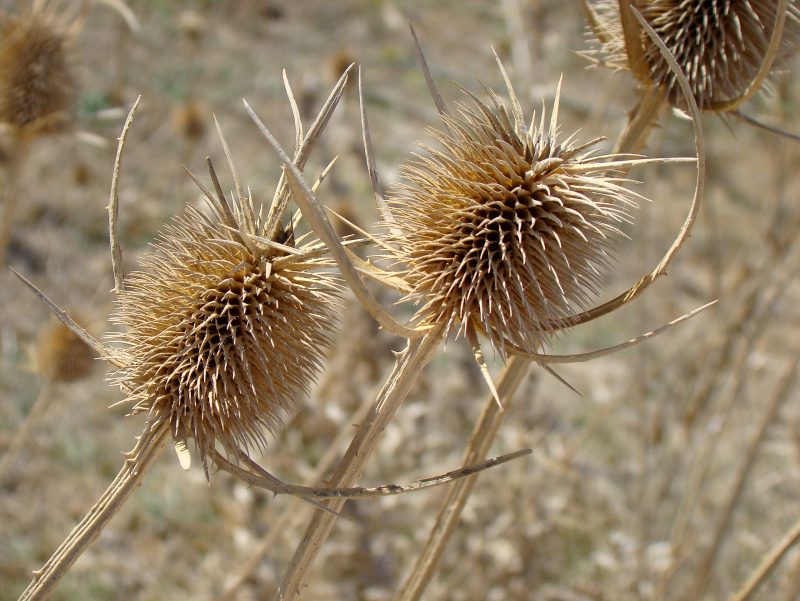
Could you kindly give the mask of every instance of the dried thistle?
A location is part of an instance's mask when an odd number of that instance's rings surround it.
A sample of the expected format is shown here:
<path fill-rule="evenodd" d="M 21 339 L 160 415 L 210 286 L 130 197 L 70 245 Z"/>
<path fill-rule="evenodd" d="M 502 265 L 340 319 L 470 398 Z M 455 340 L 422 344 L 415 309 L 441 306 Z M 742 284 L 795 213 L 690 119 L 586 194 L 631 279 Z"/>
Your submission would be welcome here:
<path fill-rule="evenodd" d="M 133 414 L 147 412 L 151 419 L 168 421 L 176 444 L 194 439 L 205 470 L 217 442 L 237 461 L 243 450 L 266 445 L 264 430 L 273 430 L 307 391 L 323 361 L 334 322 L 332 311 L 336 307 L 337 285 L 331 273 L 324 271 L 331 261 L 307 253 L 318 246 L 288 244 L 282 249 L 256 243 L 239 216 L 232 224 L 224 218 L 228 210 L 215 199 L 212 217 L 192 208 L 164 228 L 152 250 L 140 260 L 144 271 L 132 273 L 118 297 L 117 310 L 111 319 L 126 329 L 112 338 L 122 345 L 126 364 L 112 379 L 129 392 L 129 400 L 134 403 Z M 242 215 L 250 198 L 238 198 L 237 214 Z"/>
<path fill-rule="evenodd" d="M 63 131 L 68 126 L 77 91 L 76 79 L 70 62 L 69 51 L 71 41 L 65 21 L 51 9 L 34 9 L 25 14 L 0 16 L 0 122 L 11 124 L 24 136 L 35 136 Z"/>
<path fill-rule="evenodd" d="M 635 5 L 673 55 L 688 80 L 699 107 L 706 110 L 724 110 L 744 96 L 766 62 L 782 65 L 800 46 L 800 8 L 795 0 L 789 0 L 781 38 L 773 53 L 770 47 L 780 3 L 775 0 L 653 0 Z M 618 69 L 631 70 L 643 84 L 662 88 L 671 104 L 685 107 L 675 75 L 650 37 L 632 21 L 628 22 L 620 15 L 628 3 L 615 0 L 602 0 L 596 4 L 594 31 L 602 45 L 599 55 L 602 62 Z M 632 40 L 626 44 L 626 27 Z"/>
<path fill-rule="evenodd" d="M 413 291 L 406 298 L 422 305 L 416 317 L 420 324 L 446 323 L 447 330 L 482 333 L 501 351 L 508 345 L 532 352 L 538 351 L 556 324 L 586 307 L 599 288 L 610 263 L 613 244 L 624 235 L 619 227 L 629 219 L 628 209 L 635 205 L 636 194 L 622 186 L 627 181 L 607 175 L 609 156 L 593 156 L 598 140 L 576 145 L 573 135 L 559 143 L 557 126 L 558 96 L 549 128 L 545 127 L 544 114 L 538 128 L 534 120 L 528 128 L 516 108 L 512 116 L 503 102 L 490 90 L 492 107 L 468 93 L 469 101 L 458 104 L 458 112 L 443 114 L 444 129 L 430 132 L 442 149 L 423 147 L 428 152 L 401 168 L 401 182 L 389 197 L 388 244 L 397 249 L 393 256 L 406 266 Z"/>

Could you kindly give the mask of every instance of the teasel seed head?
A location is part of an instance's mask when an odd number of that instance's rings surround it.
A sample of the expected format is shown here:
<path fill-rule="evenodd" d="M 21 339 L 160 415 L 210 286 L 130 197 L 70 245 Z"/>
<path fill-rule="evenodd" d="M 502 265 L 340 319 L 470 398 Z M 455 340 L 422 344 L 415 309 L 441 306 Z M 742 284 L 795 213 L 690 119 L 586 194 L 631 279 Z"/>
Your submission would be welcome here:
<path fill-rule="evenodd" d="M 638 9 L 674 56 L 687 79 L 700 109 L 710 109 L 731 102 L 742 96 L 759 71 L 767 52 L 775 21 L 778 4 L 777 0 L 652 0 L 635 3 Z M 641 76 L 633 66 L 626 47 L 617 0 L 601 0 L 596 6 L 600 27 L 607 32 L 599 54 L 603 63 L 619 69 L 630 69 L 648 85 L 663 86 L 670 104 L 683 106 L 682 96 L 674 75 L 657 47 L 643 30 L 638 30 L 645 68 Z M 784 63 L 800 46 L 800 12 L 796 0 L 790 0 L 780 45 L 775 60 L 776 66 Z"/>
<path fill-rule="evenodd" d="M 333 327 L 339 285 L 329 270 L 329 260 L 322 257 L 317 244 L 297 242 L 296 253 L 256 242 L 260 224 L 243 218 L 244 211 L 252 211 L 249 198 L 239 200 L 234 216 L 220 201 L 213 203 L 211 217 L 189 206 L 185 214 L 166 226 L 151 249 L 140 261 L 144 270 L 131 274 L 119 295 L 113 320 L 125 329 L 113 338 L 122 349 L 124 366 L 112 379 L 129 392 L 129 400 L 134 403 L 133 413 L 147 412 L 151 418 L 169 421 L 176 447 L 193 438 L 206 473 L 217 442 L 234 462 L 251 447 L 263 448 L 266 443 L 265 432 L 275 429 L 309 389 L 321 367 Z"/>
<path fill-rule="evenodd" d="M 459 103 L 457 112 L 443 115 L 445 129 L 431 132 L 442 149 L 425 148 L 426 152 L 402 168 L 402 179 L 388 200 L 390 214 L 387 242 L 396 249 L 395 257 L 406 269 L 413 291 L 408 298 L 422 305 L 415 318 L 423 325 L 446 322 L 448 331 L 483 333 L 500 352 L 509 344 L 528 352 L 537 352 L 559 322 L 587 305 L 600 287 L 601 276 L 611 263 L 611 248 L 618 239 L 636 195 L 621 186 L 625 182 L 606 173 L 605 157 L 594 157 L 590 148 L 600 140 L 577 146 L 571 137 L 561 142 L 557 141 L 557 96 L 549 129 L 545 127 L 543 114 L 540 126 L 524 124 L 520 107 L 509 85 L 513 106 L 512 113 L 491 89 L 492 107 L 470 94 L 470 101 Z"/>
<path fill-rule="evenodd" d="M 23 136 L 35 136 L 63 131 L 68 126 L 77 91 L 76 80 L 70 64 L 68 34 L 64 32 L 65 25 L 52 9 L 33 10 L 23 15 L 0 15 L 0 122 L 9 123 Z"/>

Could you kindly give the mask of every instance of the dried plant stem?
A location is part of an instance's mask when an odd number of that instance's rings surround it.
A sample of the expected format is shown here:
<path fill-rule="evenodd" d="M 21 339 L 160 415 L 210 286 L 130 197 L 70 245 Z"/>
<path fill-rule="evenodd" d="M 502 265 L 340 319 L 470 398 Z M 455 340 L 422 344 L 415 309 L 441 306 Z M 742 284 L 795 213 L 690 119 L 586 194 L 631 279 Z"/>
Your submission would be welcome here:
<path fill-rule="evenodd" d="M 796 270 L 777 269 L 772 272 L 773 278 L 771 285 L 764 283 L 758 294 L 747 300 L 745 327 L 739 332 L 738 337 L 723 350 L 724 359 L 716 364 L 716 374 L 728 373 L 735 374 L 718 403 L 718 410 L 706 418 L 698 429 L 701 433 L 701 446 L 695 453 L 687 478 L 687 484 L 675 517 L 670 542 L 675 559 L 656 584 L 654 598 L 659 601 L 667 598 L 673 578 L 683 563 L 691 558 L 691 551 L 687 549 L 690 518 L 700 497 L 713 454 L 735 404 L 740 397 L 745 384 L 746 365 L 757 342 L 765 333 L 764 323 L 772 313 L 774 305 L 783 295 L 788 282 L 793 281 Z M 715 378 L 713 386 L 703 386 L 703 393 L 710 396 L 718 386 L 719 378 Z M 708 401 L 702 401 L 703 406 Z"/>
<path fill-rule="evenodd" d="M 117 513 L 128 498 L 140 484 L 144 475 L 155 459 L 169 433 L 169 425 L 167 421 L 154 424 L 149 423 L 135 446 L 126 456 L 125 463 L 115 479 L 86 515 L 53 554 L 41 569 L 34 572 L 34 579 L 20 596 L 18 601 L 41 601 L 47 598 L 57 584 L 91 543 L 96 539 L 113 516 Z"/>
<path fill-rule="evenodd" d="M 17 431 L 15 436 L 5 454 L 0 461 L 0 484 L 4 481 L 7 474 L 13 464 L 15 458 L 20 449 L 25 445 L 36 426 L 40 423 L 41 419 L 46 413 L 53 399 L 53 389 L 51 385 L 46 385 L 32 405 L 30 411 Z"/>
<path fill-rule="evenodd" d="M 710 573 L 718 555 L 723 541 L 728 532 L 732 517 L 744 490 L 745 484 L 751 472 L 760 448 L 764 440 L 769 426 L 775 419 L 781 407 L 795 390 L 800 362 L 796 362 L 787 372 L 782 379 L 778 387 L 778 392 L 774 395 L 748 448 L 745 459 L 738 472 L 730 495 L 726 502 L 714 532 L 711 545 L 706 551 L 699 563 L 689 599 L 702 599 L 710 582 Z"/>
<path fill-rule="evenodd" d="M 142 96 L 138 96 L 127 117 L 120 136 L 113 171 L 109 204 L 107 208 L 109 216 L 109 232 L 112 268 L 115 285 L 114 291 L 118 293 L 124 290 L 124 276 L 121 247 L 119 242 L 117 221 L 118 215 L 118 181 L 126 138 Z"/>
<path fill-rule="evenodd" d="M 643 148 L 652 129 L 657 122 L 660 114 L 667 105 L 666 95 L 661 87 L 649 87 L 642 90 L 638 103 L 630 113 L 628 121 L 614 148 L 614 153 L 638 153 Z"/>
<path fill-rule="evenodd" d="M 740 589 L 734 595 L 730 597 L 729 601 L 747 601 L 752 598 L 759 586 L 767 579 L 790 549 L 800 541 L 800 521 L 797 521 L 783 538 L 764 558 L 760 564 Z M 800 578 L 795 578 L 792 590 L 788 599 L 796 599 L 800 588 Z"/>
<path fill-rule="evenodd" d="M 421 371 L 433 356 L 443 339 L 444 327 L 439 325 L 418 339 L 409 341 L 407 348 L 399 354 L 394 369 L 378 395 L 365 419 L 360 425 L 345 455 L 331 478 L 331 487 L 350 487 L 362 474 L 366 461 L 376 447 L 379 437 L 397 410 Z M 329 512 L 316 510 L 292 558 L 279 588 L 278 599 L 289 601 L 297 597 L 315 559 L 332 530 L 336 516 Z M 344 504 L 344 500 L 335 500 L 326 505 L 337 513 Z"/>
<path fill-rule="evenodd" d="M 476 482 L 476 478 L 472 477 L 453 483 L 441 504 L 432 530 L 424 547 L 411 571 L 395 597 L 395 601 L 407 601 L 420 599 L 425 589 L 438 568 L 441 556 L 457 525 L 466 502 Z M 497 392 L 502 404 L 502 409 L 493 395 L 489 395 L 484 405 L 483 411 L 474 429 L 462 460 L 464 465 L 468 465 L 484 458 L 504 417 L 512 403 L 514 393 L 529 372 L 530 362 L 522 357 L 511 357 L 497 385 Z"/>
<path fill-rule="evenodd" d="M 298 507 L 293 504 L 289 504 L 276 519 L 270 521 L 270 527 L 256 549 L 247 555 L 236 574 L 226 586 L 220 596 L 219 601 L 227 601 L 231 599 L 238 589 L 256 569 L 265 555 L 274 548 L 274 544 L 278 537 L 286 532 L 293 525 L 307 520 L 306 516 L 311 506 L 304 504 Z M 341 449 L 352 431 L 352 423 L 360 423 L 366 419 L 371 407 L 371 401 L 369 397 L 365 396 L 358 409 L 340 430 L 335 439 L 330 445 L 307 481 L 310 484 L 317 481 L 327 473 L 338 457 Z"/>
<path fill-rule="evenodd" d="M 330 498 L 351 499 L 398 495 L 434 487 L 453 482 L 532 453 L 531 449 L 522 449 L 517 451 L 474 463 L 436 476 L 419 479 L 412 484 L 404 485 L 391 484 L 372 487 L 333 487 L 296 485 L 283 482 L 262 468 L 249 457 L 241 457 L 248 469 L 241 467 L 231 462 L 218 452 L 214 456 L 215 463 L 221 469 L 228 472 L 254 487 L 262 488 L 276 494 L 287 494 L 311 499 L 315 498 L 332 499 Z"/>

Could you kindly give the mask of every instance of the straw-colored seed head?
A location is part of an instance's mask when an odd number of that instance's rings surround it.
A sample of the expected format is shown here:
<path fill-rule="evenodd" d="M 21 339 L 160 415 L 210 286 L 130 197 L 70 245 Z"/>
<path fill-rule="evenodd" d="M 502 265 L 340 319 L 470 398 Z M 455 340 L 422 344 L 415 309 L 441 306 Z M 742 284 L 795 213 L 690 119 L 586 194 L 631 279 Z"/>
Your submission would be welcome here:
<path fill-rule="evenodd" d="M 194 439 L 206 472 L 217 441 L 234 461 L 248 448 L 265 446 L 265 431 L 275 428 L 309 388 L 323 360 L 334 321 L 331 314 L 336 304 L 337 285 L 331 274 L 317 270 L 329 264 L 322 258 L 298 258 L 275 251 L 270 255 L 251 250 L 238 231 L 223 227 L 217 220 L 190 208 L 185 216 L 166 226 L 151 252 L 140 261 L 146 271 L 132 273 L 119 297 L 114 320 L 127 330 L 115 337 L 123 346 L 126 365 L 114 379 L 130 391 L 130 400 L 135 403 L 133 413 L 144 412 L 170 422 L 175 441 Z"/>
<path fill-rule="evenodd" d="M 700 108 L 705 109 L 734 100 L 743 94 L 758 72 L 766 53 L 775 21 L 777 0 L 652 0 L 637 4 L 642 14 L 675 57 L 687 79 Z M 682 95 L 674 75 L 657 47 L 645 32 L 641 31 L 640 39 L 650 81 L 644 83 L 664 86 L 669 100 L 674 106 L 683 104 Z M 617 0 L 605 0 L 598 4 L 598 11 L 610 36 L 603 49 L 606 62 L 617 68 L 630 69 L 620 22 Z M 784 62 L 800 45 L 800 11 L 795 0 L 790 0 L 781 46 L 777 56 L 777 63 Z"/>
<path fill-rule="evenodd" d="M 59 321 L 51 321 L 41 329 L 36 338 L 35 353 L 36 371 L 45 379 L 50 382 L 73 382 L 83 378 L 89 374 L 94 363 L 95 354 L 91 348 L 73 332 Z"/>
<path fill-rule="evenodd" d="M 446 130 L 432 132 L 442 149 L 431 149 L 403 169 L 403 180 L 390 199 L 389 241 L 397 250 L 397 257 L 408 269 L 408 278 L 414 289 L 410 298 L 423 304 L 416 317 L 424 324 L 447 323 L 450 330 L 483 332 L 500 351 L 510 344 L 528 351 L 537 351 L 557 323 L 587 304 L 599 287 L 600 277 L 610 262 L 610 247 L 621 234 L 618 226 L 627 219 L 626 210 L 635 196 L 620 186 L 619 180 L 604 176 L 603 163 L 590 157 L 589 145 L 575 146 L 570 139 L 559 143 L 555 124 L 526 127 L 519 112 L 513 121 L 503 103 L 493 94 L 493 108 L 472 97 L 471 102 L 459 104 L 458 113 L 443 117 Z"/>
<path fill-rule="evenodd" d="M 76 97 L 76 82 L 69 64 L 66 35 L 61 32 L 56 17 L 46 12 L 33 12 L 20 16 L 0 16 L 0 122 L 8 123 L 22 131 L 39 135 L 63 130 L 68 122 L 68 116 Z"/>
<path fill-rule="evenodd" d="M 187 140 L 195 141 L 201 138 L 205 132 L 205 125 L 209 112 L 203 104 L 192 101 L 188 101 L 174 110 L 172 114 L 172 120 L 175 131 Z"/>

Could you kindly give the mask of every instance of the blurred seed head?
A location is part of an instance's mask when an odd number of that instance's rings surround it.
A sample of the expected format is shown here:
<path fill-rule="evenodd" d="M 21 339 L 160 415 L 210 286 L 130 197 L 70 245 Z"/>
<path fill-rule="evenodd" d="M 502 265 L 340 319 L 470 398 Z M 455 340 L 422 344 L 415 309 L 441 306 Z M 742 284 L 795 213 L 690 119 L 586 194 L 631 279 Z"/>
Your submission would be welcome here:
<path fill-rule="evenodd" d="M 589 150 L 598 140 L 579 146 L 571 138 L 559 143 L 555 123 L 525 126 L 520 113 L 513 121 L 503 102 L 490 90 L 492 107 L 470 95 L 470 101 L 459 103 L 457 112 L 443 116 L 445 129 L 431 132 L 441 149 L 424 148 L 426 153 L 401 168 L 401 181 L 389 198 L 390 214 L 388 242 L 396 249 L 395 258 L 408 268 L 408 279 L 414 289 L 409 299 L 421 304 L 417 317 L 421 324 L 446 323 L 449 331 L 482 333 L 502 352 L 508 343 L 528 351 L 538 351 L 556 323 L 588 304 L 599 288 L 602 275 L 611 262 L 611 247 L 622 235 L 619 226 L 628 219 L 627 211 L 636 195 L 621 186 L 624 180 L 606 175 L 603 159 Z"/>
<path fill-rule="evenodd" d="M 675 57 L 687 79 L 700 108 L 705 109 L 740 97 L 757 74 L 765 56 L 775 21 L 777 2 L 773 0 L 653 0 L 637 4 L 641 13 Z M 620 19 L 618 2 L 614 0 L 601 0 L 596 7 L 608 37 L 599 53 L 604 63 L 619 69 L 630 69 Z M 682 106 L 683 99 L 676 79 L 657 47 L 643 30 L 640 36 L 649 79 L 643 83 L 664 87 L 670 104 Z M 800 46 L 800 11 L 795 0 L 791 0 L 776 64 L 784 63 Z"/>
<path fill-rule="evenodd" d="M 36 371 L 46 380 L 52 383 L 77 381 L 87 376 L 90 372 L 94 363 L 95 355 L 93 350 L 74 333 L 59 321 L 52 319 L 44 326 L 40 330 L 37 336 L 34 349 Z"/>
<path fill-rule="evenodd" d="M 222 206 L 214 204 L 211 217 L 193 208 L 164 228 L 151 250 L 140 261 L 143 271 L 132 273 L 119 297 L 113 319 L 125 331 L 111 338 L 121 345 L 126 365 L 112 379 L 128 390 L 134 413 L 146 412 L 155 418 L 169 421 L 176 442 L 194 439 L 206 473 L 217 441 L 231 459 L 237 462 L 241 452 L 253 446 L 263 448 L 266 443 L 265 432 L 276 428 L 309 389 L 321 365 L 333 326 L 338 288 L 327 259 L 289 254 L 274 249 L 258 250 L 250 237 L 242 232 L 248 228 L 238 209 L 236 226 L 226 224 Z M 297 246 L 306 251 L 311 245 Z"/>
<path fill-rule="evenodd" d="M 187 140 L 191 141 L 195 141 L 201 138 L 205 132 L 205 124 L 208 117 L 208 110 L 200 103 L 192 101 L 188 101 L 178 107 L 173 112 L 172 119 L 174 130 Z"/>
<path fill-rule="evenodd" d="M 204 16 L 198 11 L 191 9 L 185 9 L 179 14 L 177 21 L 178 29 L 191 45 L 195 46 L 199 46 L 208 28 L 207 22 Z"/>
<path fill-rule="evenodd" d="M 69 60 L 68 41 L 64 23 L 50 10 L 45 9 L 20 15 L 0 15 L 0 121 L 12 125 L 22 135 L 35 136 L 62 131 L 68 126 L 77 91 L 76 81 Z"/>

